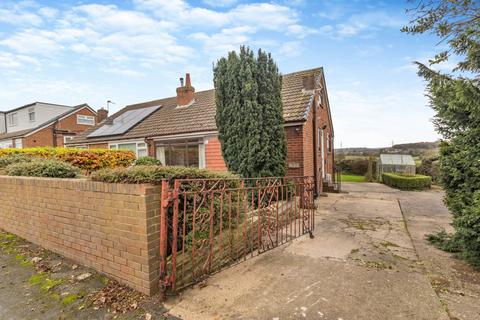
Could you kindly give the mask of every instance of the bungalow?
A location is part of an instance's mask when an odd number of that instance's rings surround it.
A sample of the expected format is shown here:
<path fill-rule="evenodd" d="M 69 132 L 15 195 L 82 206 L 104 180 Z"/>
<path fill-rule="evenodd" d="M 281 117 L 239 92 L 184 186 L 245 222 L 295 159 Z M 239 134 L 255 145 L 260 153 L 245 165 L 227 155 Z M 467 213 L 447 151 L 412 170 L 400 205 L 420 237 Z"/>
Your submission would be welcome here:
<path fill-rule="evenodd" d="M 214 90 L 196 92 L 187 73 L 185 83 L 180 79 L 181 84 L 176 91 L 176 96 L 127 106 L 104 121 L 80 134 L 67 142 L 67 146 L 86 148 L 131 149 L 139 157 L 148 155 L 157 158 L 165 165 L 191 166 L 218 171 L 226 171 L 227 169 L 223 158 L 215 120 L 216 107 Z M 331 182 L 333 178 L 334 155 L 333 144 L 334 133 L 323 69 L 322 67 L 283 75 L 282 89 L 283 109 L 287 142 L 287 174 L 291 176 L 314 176 L 317 183 L 317 191 L 321 191 L 322 182 Z"/>
<path fill-rule="evenodd" d="M 98 117 L 107 117 L 106 110 L 100 109 L 98 114 L 86 104 L 75 106 L 71 106 L 40 102 L 35 102 L 7 111 L 0 111 L 0 148 L 19 148 L 49 146 L 64 146 L 65 142 L 87 129 L 91 128 L 97 123 Z"/>

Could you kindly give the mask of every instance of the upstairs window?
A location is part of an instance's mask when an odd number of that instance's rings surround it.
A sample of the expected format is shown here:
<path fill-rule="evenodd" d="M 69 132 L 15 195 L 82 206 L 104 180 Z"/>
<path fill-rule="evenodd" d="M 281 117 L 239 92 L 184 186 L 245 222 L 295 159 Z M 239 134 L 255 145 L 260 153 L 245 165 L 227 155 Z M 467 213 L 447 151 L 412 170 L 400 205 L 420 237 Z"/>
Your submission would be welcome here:
<path fill-rule="evenodd" d="M 95 125 L 95 120 L 94 116 L 78 115 L 77 116 L 77 124 L 84 125 Z"/>
<path fill-rule="evenodd" d="M 8 124 L 10 127 L 15 126 L 19 125 L 18 124 L 18 114 L 16 113 L 11 113 L 13 114 L 8 114 L 7 119 L 8 117 Z"/>
<path fill-rule="evenodd" d="M 35 108 L 29 108 L 28 110 L 28 114 L 29 120 L 30 122 L 34 122 L 35 120 Z"/>
<path fill-rule="evenodd" d="M 332 141 L 331 137 L 329 133 L 327 133 L 327 151 L 330 152 L 331 152 L 332 148 Z"/>

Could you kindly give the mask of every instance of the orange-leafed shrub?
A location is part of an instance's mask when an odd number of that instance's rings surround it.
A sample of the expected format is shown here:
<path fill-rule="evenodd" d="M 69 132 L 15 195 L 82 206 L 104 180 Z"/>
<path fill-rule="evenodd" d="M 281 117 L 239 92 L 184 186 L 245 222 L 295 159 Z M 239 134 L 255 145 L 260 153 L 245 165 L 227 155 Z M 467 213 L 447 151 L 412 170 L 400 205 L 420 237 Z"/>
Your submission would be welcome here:
<path fill-rule="evenodd" d="M 126 167 L 131 165 L 136 159 L 135 155 L 132 151 L 124 150 L 96 149 L 57 148 L 47 147 L 39 147 L 35 148 L 15 149 L 0 149 L 0 157 L 6 157 L 19 154 L 35 158 L 54 159 L 66 162 L 84 171 L 91 172 L 99 169 L 121 167 Z"/>

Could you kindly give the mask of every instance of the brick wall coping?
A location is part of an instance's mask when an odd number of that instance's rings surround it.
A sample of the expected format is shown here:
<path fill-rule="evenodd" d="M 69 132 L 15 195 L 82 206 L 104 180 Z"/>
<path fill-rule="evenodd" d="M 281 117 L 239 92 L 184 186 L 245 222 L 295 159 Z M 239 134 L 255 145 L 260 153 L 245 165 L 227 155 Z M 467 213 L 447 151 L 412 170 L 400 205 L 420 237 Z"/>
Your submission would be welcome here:
<path fill-rule="evenodd" d="M 20 185 L 31 185 L 43 187 L 50 187 L 73 190 L 84 191 L 88 191 L 110 193 L 118 194 L 141 195 L 149 194 L 153 192 L 158 192 L 159 187 L 151 184 L 135 184 L 113 183 L 108 183 L 88 180 L 84 178 L 78 179 L 49 178 L 37 177 L 9 176 L 4 176 L 0 175 L 0 184 L 9 184 L 14 183 Z"/>

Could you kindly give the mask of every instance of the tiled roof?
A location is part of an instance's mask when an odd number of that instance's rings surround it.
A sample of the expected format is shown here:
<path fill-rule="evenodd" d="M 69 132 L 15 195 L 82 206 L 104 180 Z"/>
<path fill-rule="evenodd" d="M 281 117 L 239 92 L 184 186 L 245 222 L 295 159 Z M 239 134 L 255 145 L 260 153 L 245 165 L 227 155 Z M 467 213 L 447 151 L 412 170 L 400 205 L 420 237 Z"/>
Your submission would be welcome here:
<path fill-rule="evenodd" d="M 0 141 L 8 139 L 10 139 L 23 136 L 23 135 L 28 133 L 34 130 L 35 129 L 28 129 L 24 130 L 12 132 L 0 134 Z"/>
<path fill-rule="evenodd" d="M 112 119 L 129 110 L 151 106 L 162 105 L 158 110 L 123 134 L 109 137 L 86 137 L 105 123 L 102 123 L 76 136 L 69 144 L 74 144 L 91 143 L 112 140 L 117 140 L 161 136 L 192 133 L 210 131 L 216 131 L 215 116 L 216 111 L 215 100 L 215 92 L 212 88 L 211 90 L 196 92 L 194 103 L 186 107 L 177 107 L 176 101 L 176 97 L 171 97 L 127 106 L 113 115 L 108 119 Z M 307 111 L 311 102 L 312 94 L 303 92 L 303 77 L 312 75 L 316 76 L 322 72 L 321 68 L 314 69 L 283 75 L 282 90 L 282 95 L 285 122 L 304 121 L 306 116 Z"/>

